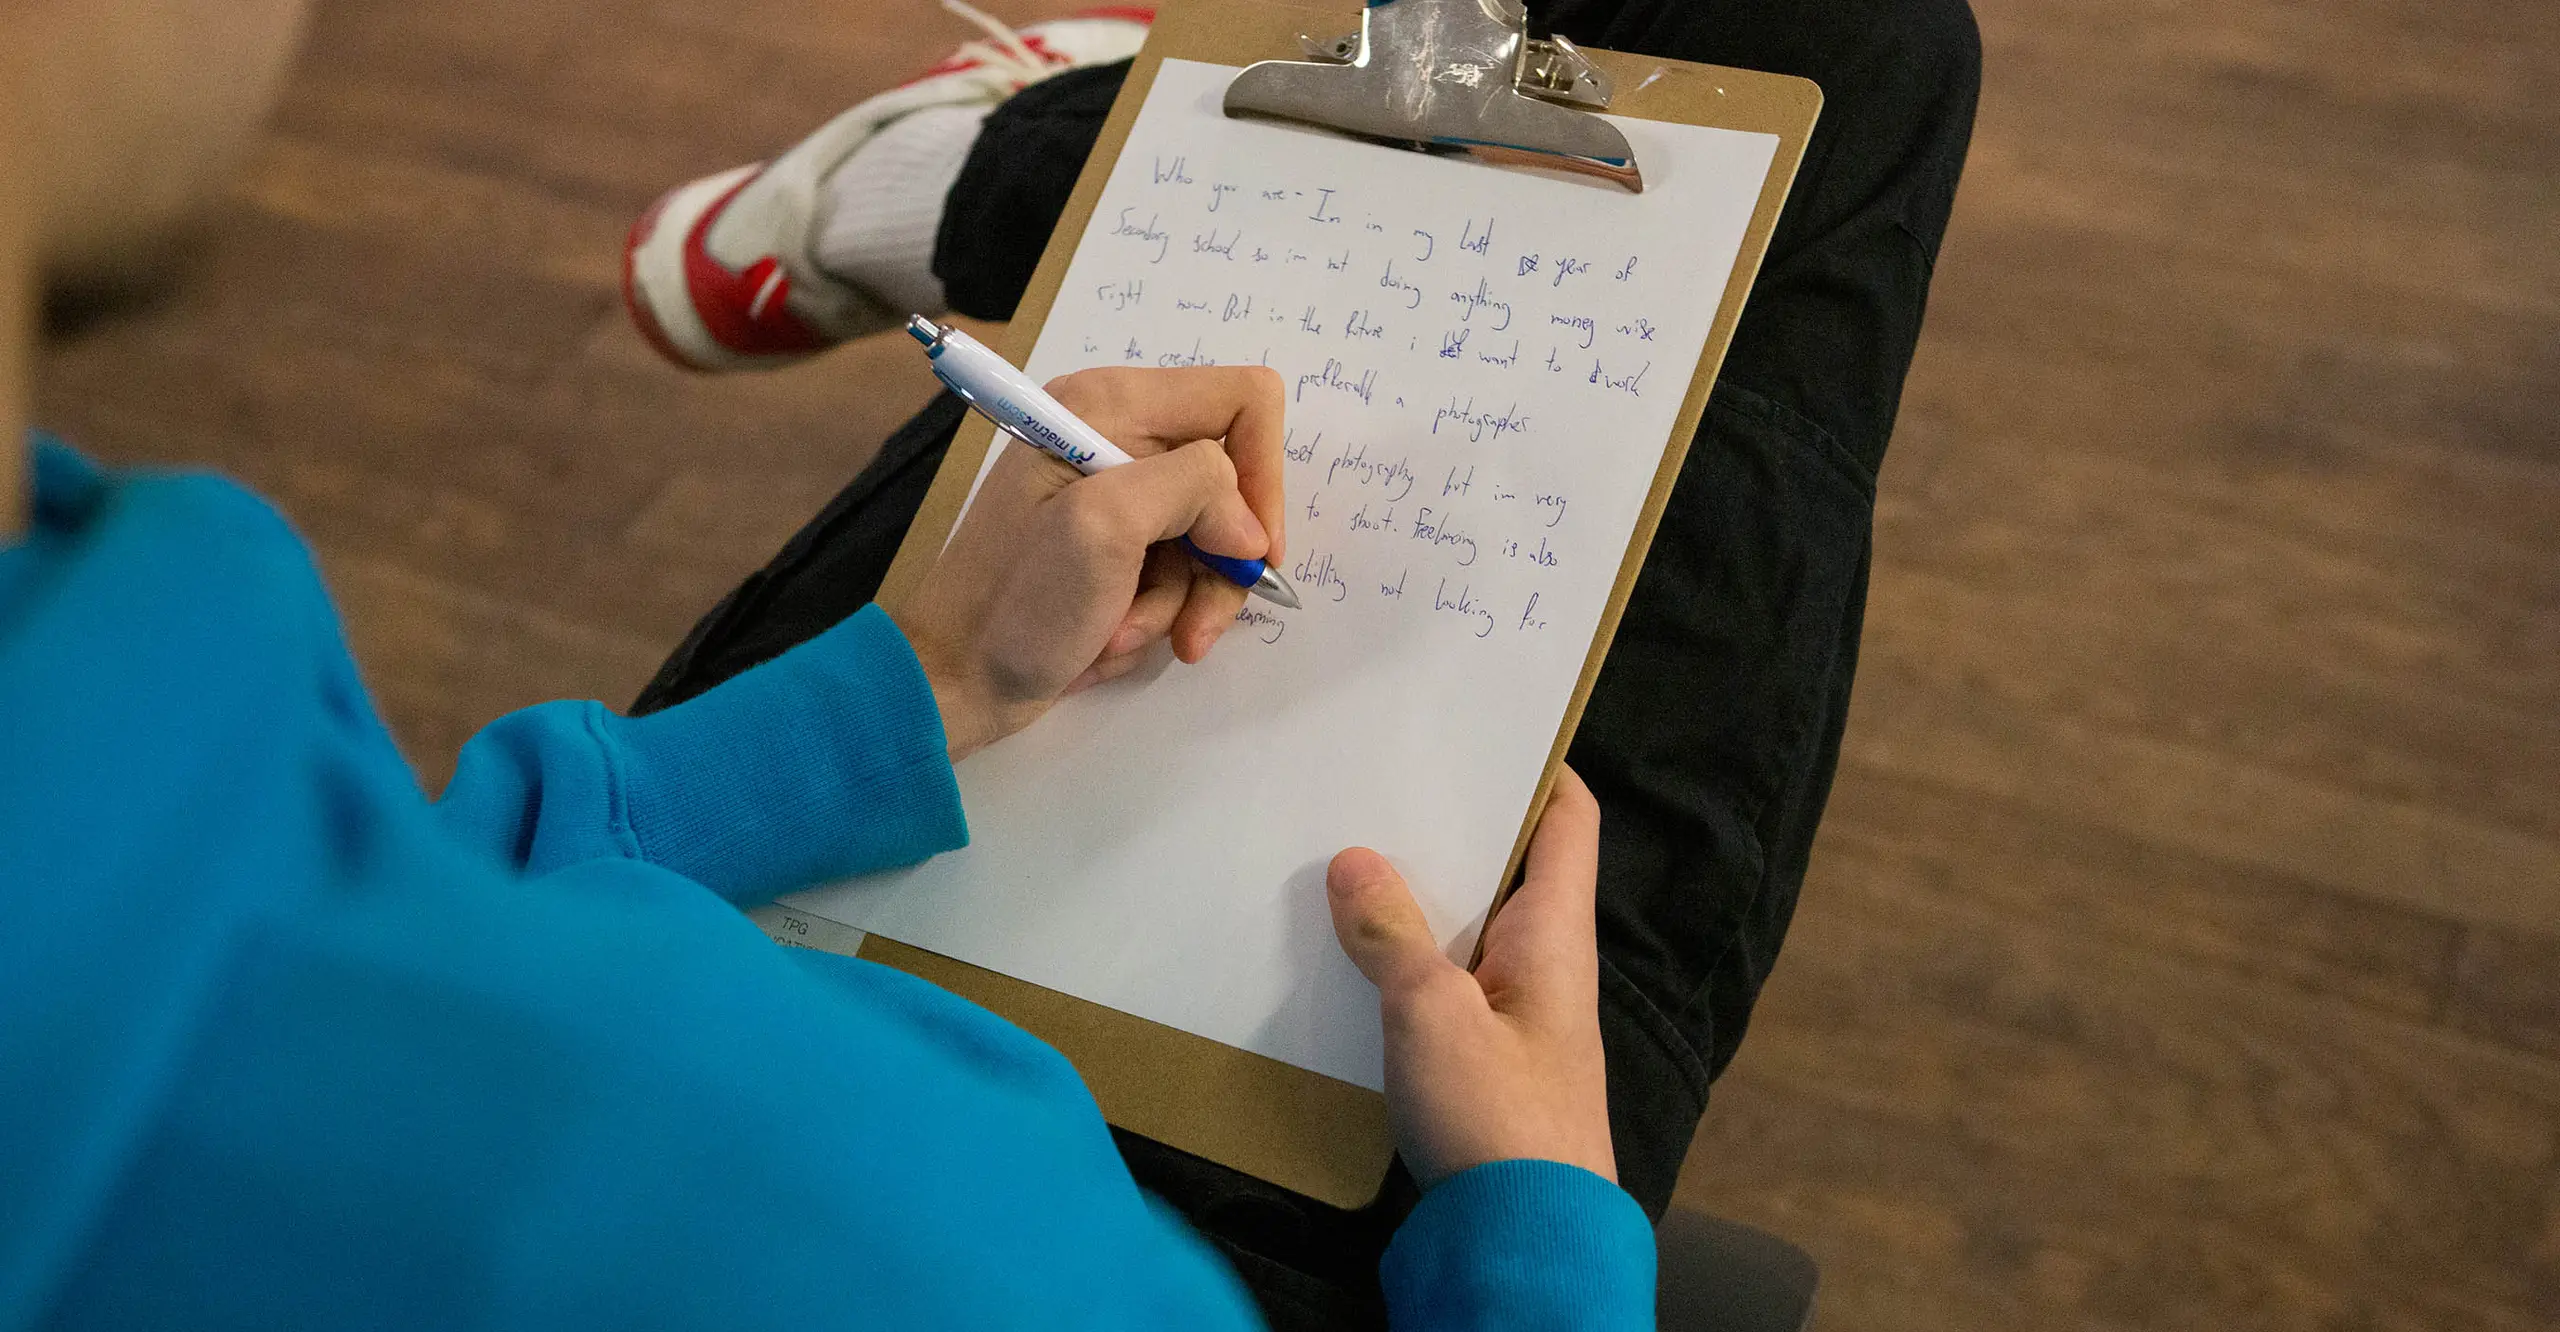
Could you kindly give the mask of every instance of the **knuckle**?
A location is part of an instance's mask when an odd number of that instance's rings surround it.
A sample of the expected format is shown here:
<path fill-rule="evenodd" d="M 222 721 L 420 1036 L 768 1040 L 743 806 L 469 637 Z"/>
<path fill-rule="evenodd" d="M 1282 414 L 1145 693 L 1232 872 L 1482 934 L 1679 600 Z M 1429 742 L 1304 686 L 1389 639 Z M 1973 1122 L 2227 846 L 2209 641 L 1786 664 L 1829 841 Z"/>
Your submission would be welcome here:
<path fill-rule="evenodd" d="M 1072 548 L 1080 552 L 1095 553 L 1117 550 L 1125 544 L 1126 518 L 1088 486 L 1071 486 L 1055 506 L 1063 537 Z"/>
<path fill-rule="evenodd" d="M 1364 943 L 1382 950 L 1391 950 L 1401 947 L 1404 942 L 1402 924 L 1378 897 L 1384 884 L 1373 879 L 1356 884 L 1352 890 L 1356 902 L 1353 926 L 1358 938 Z"/>
<path fill-rule="evenodd" d="M 1119 402 L 1124 391 L 1119 382 L 1126 371 L 1105 367 L 1084 370 L 1054 379 L 1044 386 L 1045 391 L 1060 404 L 1081 416 L 1105 414 Z"/>
<path fill-rule="evenodd" d="M 1203 440 L 1186 446 L 1186 451 L 1194 455 L 1192 466 L 1202 470 L 1205 479 L 1232 489 L 1236 481 L 1236 471 L 1233 460 L 1217 441 Z"/>

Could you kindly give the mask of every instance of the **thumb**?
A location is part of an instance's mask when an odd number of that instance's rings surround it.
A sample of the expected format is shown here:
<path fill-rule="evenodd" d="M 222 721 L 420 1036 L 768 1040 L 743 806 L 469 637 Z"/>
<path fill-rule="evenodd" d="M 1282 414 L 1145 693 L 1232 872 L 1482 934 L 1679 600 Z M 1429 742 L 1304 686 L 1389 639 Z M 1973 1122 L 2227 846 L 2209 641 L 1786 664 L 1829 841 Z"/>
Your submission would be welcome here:
<path fill-rule="evenodd" d="M 1351 848 L 1335 856 L 1327 873 L 1327 895 L 1337 939 L 1353 963 L 1385 996 L 1405 992 L 1425 982 L 1442 969 L 1458 970 L 1442 953 L 1419 906 L 1401 876 L 1383 856 L 1367 848 Z"/>
<path fill-rule="evenodd" d="M 1269 549 L 1269 536 L 1242 496 L 1232 460 L 1218 441 L 1203 440 L 1096 475 L 1078 484 L 1093 489 L 1095 500 L 1130 514 L 1132 522 L 1144 529 L 1150 542 L 1167 541 L 1187 533 L 1204 549 L 1233 558 L 1258 559 Z"/>
<path fill-rule="evenodd" d="M 1509 1010 L 1588 1015 L 1597 1000 L 1598 973 L 1595 925 L 1596 874 L 1601 811 L 1587 787 L 1569 767 L 1561 770 L 1528 852 L 1523 880 L 1487 925 L 1484 953 L 1476 972 L 1489 989 L 1505 996 L 1495 1006 Z"/>

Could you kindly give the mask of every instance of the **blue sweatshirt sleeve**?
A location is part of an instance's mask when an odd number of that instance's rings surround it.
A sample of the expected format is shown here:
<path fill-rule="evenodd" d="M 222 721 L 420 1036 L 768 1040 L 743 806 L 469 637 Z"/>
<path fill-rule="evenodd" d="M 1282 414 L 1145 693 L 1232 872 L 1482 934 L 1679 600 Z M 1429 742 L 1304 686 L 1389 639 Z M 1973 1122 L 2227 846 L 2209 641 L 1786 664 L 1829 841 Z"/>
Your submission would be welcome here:
<path fill-rule="evenodd" d="M 889 615 L 873 605 L 810 641 L 683 704 L 641 718 L 623 717 L 594 702 L 554 702 L 512 714 L 488 726 L 465 747 L 438 810 L 449 831 L 531 876 L 602 858 L 645 861 L 676 872 L 745 907 L 836 878 L 919 861 L 967 843 L 967 830 L 940 716 L 919 663 Z"/>
<path fill-rule="evenodd" d="M 1393 1327 L 1400 1332 L 1620 1329 L 1630 1332 L 1653 1328 L 1656 1283 L 1654 1235 L 1641 1208 L 1619 1186 L 1587 1170 L 1553 1161 L 1513 1160 L 1492 1163 L 1461 1172 L 1432 1188 L 1405 1221 L 1381 1260 L 1380 1276 Z"/>

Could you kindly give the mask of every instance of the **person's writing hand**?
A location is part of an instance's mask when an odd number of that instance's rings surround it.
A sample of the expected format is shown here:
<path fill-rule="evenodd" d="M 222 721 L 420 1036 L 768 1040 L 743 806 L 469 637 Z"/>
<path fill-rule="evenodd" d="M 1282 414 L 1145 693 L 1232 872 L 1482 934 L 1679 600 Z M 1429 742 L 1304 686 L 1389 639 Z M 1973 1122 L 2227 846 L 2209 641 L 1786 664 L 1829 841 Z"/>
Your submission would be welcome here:
<path fill-rule="evenodd" d="M 1521 1158 L 1561 1161 L 1616 1180 L 1597 1005 L 1598 973 L 1594 920 L 1599 808 L 1571 769 L 1562 770 L 1529 851 L 1524 881 L 1487 927 L 1483 960 L 1472 974 L 1447 959 L 1400 875 L 1376 851 L 1348 849 L 1332 860 L 1326 884 L 1335 927 L 1347 955 L 1381 992 L 1388 1104 L 1404 1160 L 1424 1189 L 1476 1165 Z"/>
<path fill-rule="evenodd" d="M 1282 394 L 1277 374 L 1257 366 L 1157 370 L 1098 369 L 1067 376 L 1045 386 L 1056 399 L 1134 457 L 1135 463 L 1088 478 L 1028 446 L 1007 446 L 945 551 L 910 599 L 891 613 L 914 648 L 934 691 L 954 760 L 1029 725 L 1066 692 L 1132 671 L 1157 640 L 1170 637 L 1175 655 L 1194 664 L 1205 656 L 1241 608 L 1246 593 L 1166 542 L 1185 533 L 1210 553 L 1277 560 L 1282 551 Z"/>

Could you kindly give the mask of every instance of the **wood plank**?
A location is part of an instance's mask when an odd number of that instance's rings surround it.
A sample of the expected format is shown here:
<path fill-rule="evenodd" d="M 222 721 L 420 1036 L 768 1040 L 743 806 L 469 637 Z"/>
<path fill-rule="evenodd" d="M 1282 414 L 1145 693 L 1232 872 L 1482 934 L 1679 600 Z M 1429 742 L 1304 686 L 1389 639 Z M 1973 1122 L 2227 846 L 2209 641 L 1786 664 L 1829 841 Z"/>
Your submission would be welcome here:
<path fill-rule="evenodd" d="M 2186 745 L 2384 801 L 2442 804 L 2543 840 L 2560 838 L 2560 805 L 2550 800 L 2549 776 L 2560 753 L 2560 715 L 2523 709 L 2335 656 L 2301 653 L 2301 636 L 2280 624 L 2236 616 L 2208 634 L 2159 634 L 2160 599 L 2127 600 L 2065 596 L 2035 585 L 1990 589 L 1906 564 L 1877 572 L 1870 660 L 1890 660 L 1933 692 L 1982 694 L 1987 704 Z"/>
<path fill-rule="evenodd" d="M 1942 1282 L 1973 1291 L 1935 1325 L 1978 1326 L 1951 1315 L 2000 1308 L 1992 1286 L 2029 1305 L 1988 1325 L 2197 1327 L 2222 1318 L 2253 1327 L 2524 1327 L 2559 1310 L 2560 1275 L 2536 1251 L 2560 1153 L 2560 1067 L 2282 985 L 2207 971 L 1951 894 L 1908 893 L 1906 867 L 1826 832 L 1786 961 L 1720 1099 L 1772 1092 L 1819 1127 L 1773 1150 L 1769 1123 L 1747 1118 L 1726 1143 L 1723 1105 L 1712 1110 L 1683 1189 L 1695 1201 L 1770 1219 L 1814 1243 L 1818 1256 L 1884 1283 L 1846 1326 L 1897 1326 L 1879 1315 Z M 1902 1250 L 1879 1263 L 1848 1250 L 1870 1242 Z"/>
<path fill-rule="evenodd" d="M 1835 788 L 1816 855 L 1817 881 L 1826 876 L 1833 851 L 1854 856 L 1862 876 L 1912 900 L 1982 906 L 2097 946 L 2168 958 L 2200 974 L 2265 980 L 2306 994 L 2332 996 L 2377 1013 L 2426 1022 L 2445 1007 L 2464 927 L 2444 918 L 2329 890 L 2303 880 L 2206 858 L 2089 823 L 2055 817 L 2039 808 L 1861 767 L 1850 769 Z M 1809 911 L 1824 909 L 1815 889 L 1808 888 Z"/>
<path fill-rule="evenodd" d="M 2560 937 L 2478 925 L 2466 931 L 2454 962 L 2447 1018 L 2458 1029 L 2523 1050 L 2560 1060 Z"/>
<path fill-rule="evenodd" d="M 322 569 L 348 623 L 350 644 L 367 682 L 420 773 L 423 788 L 440 792 L 462 742 L 489 720 L 510 711 L 559 698 L 629 698 L 652 676 L 665 650 L 651 639 L 544 615 L 378 558 L 318 545 Z"/>
<path fill-rule="evenodd" d="M 2560 906 L 2552 892 L 2560 845 L 2436 806 L 2373 798 L 2233 759 L 2204 747 L 2115 732 L 2070 719 L 2010 710 L 1977 691 L 1946 691 L 1888 650 L 1870 652 L 1861 667 L 1852 731 L 1844 743 L 1844 765 L 1946 785 L 1979 797 L 2003 800 L 2209 858 L 2286 875 L 2426 913 L 2548 931 L 2560 928 Z"/>

